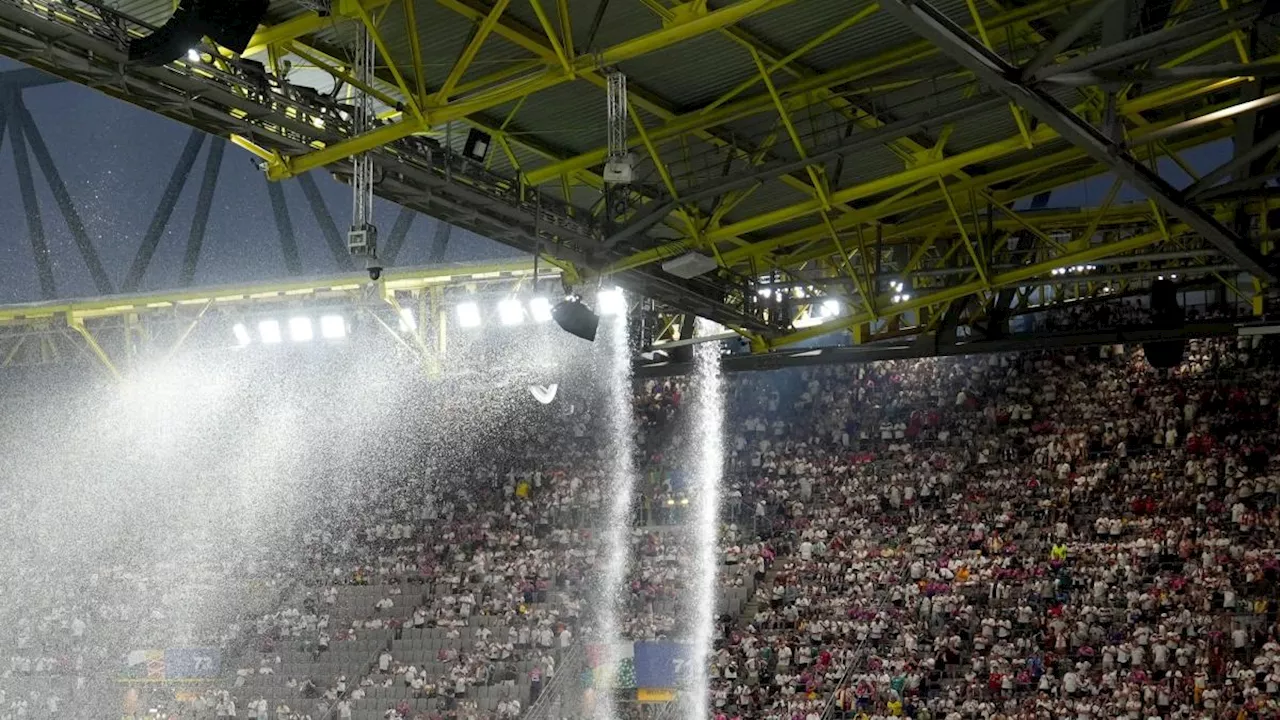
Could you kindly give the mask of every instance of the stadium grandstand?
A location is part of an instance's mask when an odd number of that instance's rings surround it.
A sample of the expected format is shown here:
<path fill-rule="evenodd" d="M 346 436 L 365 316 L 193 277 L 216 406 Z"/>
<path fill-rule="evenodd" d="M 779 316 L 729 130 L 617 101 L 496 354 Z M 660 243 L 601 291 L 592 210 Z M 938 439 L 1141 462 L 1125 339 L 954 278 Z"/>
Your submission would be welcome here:
<path fill-rule="evenodd" d="M 1280 717 L 1280 355 L 1275 250 L 1280 150 L 1280 38 L 1272 0 L 0 0 L 0 136 L 13 156 L 0 170 L 0 442 L 0 720 L 1271 720 Z"/>

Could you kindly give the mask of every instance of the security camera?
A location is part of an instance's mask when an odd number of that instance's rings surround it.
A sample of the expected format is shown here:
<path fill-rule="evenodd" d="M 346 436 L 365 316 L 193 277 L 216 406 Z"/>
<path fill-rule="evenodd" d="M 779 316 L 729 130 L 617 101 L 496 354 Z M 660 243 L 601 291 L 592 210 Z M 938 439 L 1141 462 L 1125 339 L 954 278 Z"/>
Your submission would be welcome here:
<path fill-rule="evenodd" d="M 370 279 L 375 282 L 380 279 L 383 269 L 380 265 L 371 265 L 367 268 Z"/>

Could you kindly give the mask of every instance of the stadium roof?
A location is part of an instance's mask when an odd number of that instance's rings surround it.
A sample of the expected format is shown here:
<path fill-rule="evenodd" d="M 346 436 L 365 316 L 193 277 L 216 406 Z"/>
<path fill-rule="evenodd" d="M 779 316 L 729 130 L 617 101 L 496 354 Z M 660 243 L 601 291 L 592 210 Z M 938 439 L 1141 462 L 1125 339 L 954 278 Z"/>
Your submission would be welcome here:
<path fill-rule="evenodd" d="M 608 275 L 670 308 L 710 317 L 746 334 L 761 351 L 839 330 L 869 331 L 976 321 L 1017 303 L 1096 297 L 1139 289 L 1159 270 L 1216 282 L 1261 308 L 1261 283 L 1272 278 L 1267 215 L 1274 154 L 1269 83 L 1280 59 L 1269 5 L 1208 0 L 960 0 L 852 2 L 817 0 L 445 0 L 276 0 L 242 58 L 207 45 L 198 58 L 151 69 L 123 63 L 124 41 L 166 22 L 170 0 L 0 0 L 0 52 L 226 137 L 259 156 L 270 177 L 282 178 L 324 166 L 342 176 L 352 154 L 371 150 L 381 171 L 378 194 L 556 261 L 570 280 Z M 606 151 L 606 74 L 616 70 L 626 75 L 637 181 L 607 192 L 600 174 Z M 1046 193 L 1096 176 L 1112 183 L 1102 202 L 1085 208 L 1048 209 Z M 377 83 L 362 88 L 351 75 L 352 42 L 360 25 L 375 32 L 380 59 Z M 351 92 L 377 97 L 382 124 L 361 136 L 349 128 Z M 689 251 L 712 258 L 717 269 L 690 280 L 670 275 L 660 265 Z M 1186 151 L 1230 138 L 1236 142 L 1208 167 L 1195 167 Z M 486 131 L 495 145 L 482 162 L 461 157 L 470 130 Z M 824 317 L 817 308 L 828 299 L 840 304 Z M 1090 280 L 1094 272 L 1120 278 L 1113 283 Z"/>

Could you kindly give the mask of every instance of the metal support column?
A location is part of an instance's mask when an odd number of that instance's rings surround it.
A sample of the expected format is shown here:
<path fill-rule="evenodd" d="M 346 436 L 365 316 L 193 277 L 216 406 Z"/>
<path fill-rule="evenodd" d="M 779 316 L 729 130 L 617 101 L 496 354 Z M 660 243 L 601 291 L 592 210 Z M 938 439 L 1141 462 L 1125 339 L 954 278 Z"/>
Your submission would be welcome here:
<path fill-rule="evenodd" d="M 444 258 L 453 228 L 451 224 L 441 220 L 437 219 L 430 253 L 427 260 L 428 264 L 437 264 L 443 262 Z"/>
<path fill-rule="evenodd" d="M 389 235 L 385 249 L 382 253 L 384 262 L 388 265 L 393 265 L 402 247 L 416 213 L 410 208 L 402 207 Z"/>
<path fill-rule="evenodd" d="M 335 264 L 340 270 L 349 271 L 354 269 L 354 264 L 347 249 L 346 243 L 339 231 L 327 206 L 311 174 L 304 174 L 297 177 L 333 257 Z"/>
<path fill-rule="evenodd" d="M 209 215 L 226 144 L 219 139 L 215 139 L 210 144 L 200 188 L 189 234 L 187 246 L 180 278 L 180 286 L 187 287 L 193 283 L 202 247 L 205 237 Z"/>
<path fill-rule="evenodd" d="M 974 73 L 978 80 L 994 88 L 1028 110 L 1059 133 L 1064 138 L 1153 200 L 1221 250 L 1229 258 L 1254 275 L 1267 280 L 1276 280 L 1276 275 L 1270 264 L 1257 249 L 1202 209 L 1188 202 L 1178 190 L 1143 165 L 1123 148 L 1077 116 L 1053 97 L 1021 81 L 1018 70 L 977 41 L 949 18 L 928 3 L 915 0 L 885 0 L 881 7 L 922 36 L 937 45 L 941 51 Z"/>
<path fill-rule="evenodd" d="M 198 130 L 193 130 L 176 164 L 153 216 L 147 231 L 140 244 L 132 266 L 121 287 L 124 292 L 136 292 L 150 263 L 192 168 L 204 139 L 204 134 Z"/>
<path fill-rule="evenodd" d="M 283 191 L 283 184 L 266 180 L 267 189 L 279 235 L 280 243 L 286 270 L 289 275 L 300 275 L 302 271 L 294 230 Z"/>
<path fill-rule="evenodd" d="M 22 126 L 24 139 L 42 172 L 57 205 L 98 292 L 104 294 L 114 294 L 114 286 L 88 233 L 40 131 L 25 104 L 19 101 L 15 118 Z"/>
<path fill-rule="evenodd" d="M 53 273 L 50 253 L 45 236 L 43 223 L 35 190 L 33 174 L 23 135 L 22 122 L 11 122 L 10 126 L 15 167 L 20 193 L 24 207 L 27 227 L 40 286 L 42 298 L 46 300 L 56 298 L 56 285 Z M 9 95 L 5 104 L 7 109 L 6 117 L 17 116 L 20 97 L 16 92 Z"/>

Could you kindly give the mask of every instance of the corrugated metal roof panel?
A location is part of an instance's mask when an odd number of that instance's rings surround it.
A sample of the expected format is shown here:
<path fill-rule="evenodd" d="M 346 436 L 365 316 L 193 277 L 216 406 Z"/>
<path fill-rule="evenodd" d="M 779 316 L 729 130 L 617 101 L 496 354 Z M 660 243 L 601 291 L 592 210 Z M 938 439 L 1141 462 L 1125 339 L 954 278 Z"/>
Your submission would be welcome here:
<path fill-rule="evenodd" d="M 747 78 L 758 74 L 747 50 L 722 35 L 709 34 L 700 36 L 658 52 L 620 63 L 619 68 L 632 80 L 668 101 L 675 107 L 693 108 L 705 105 Z"/>

